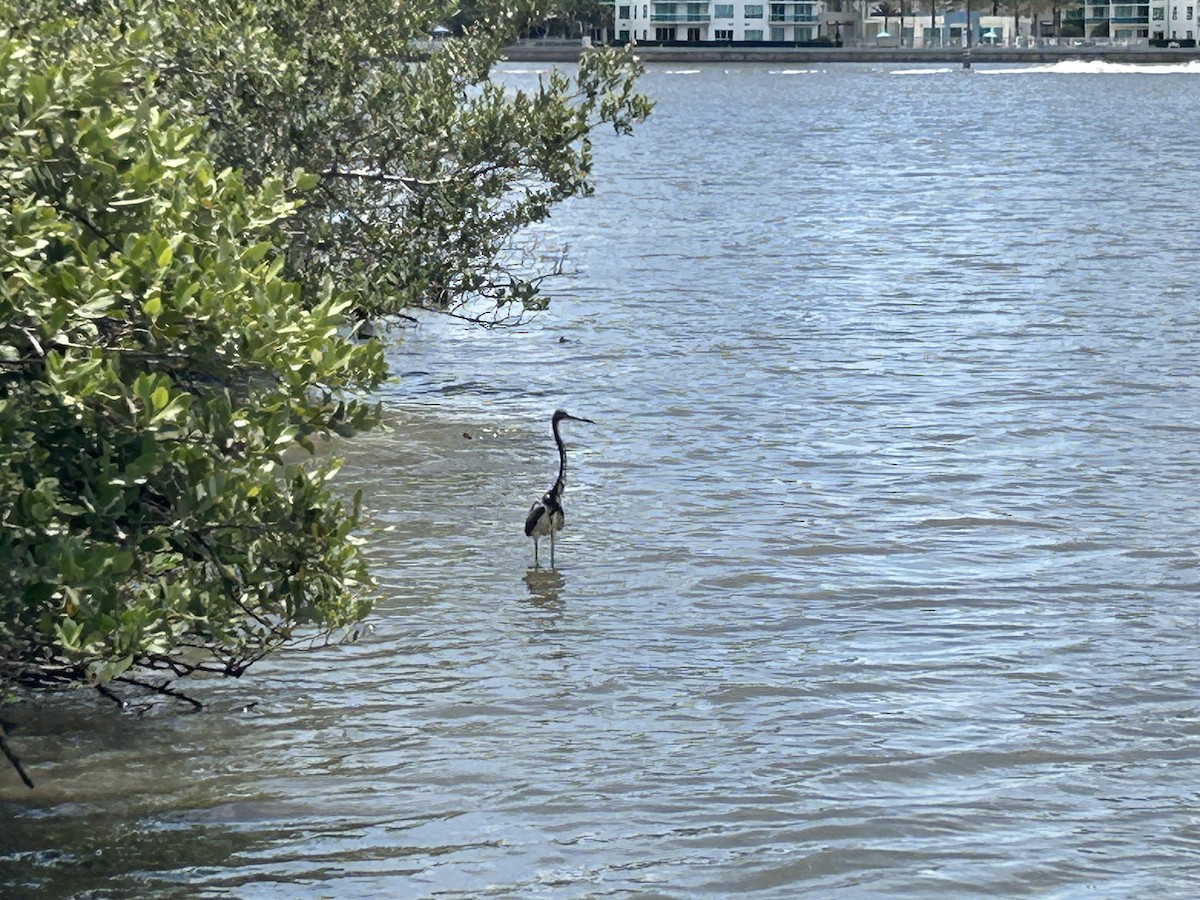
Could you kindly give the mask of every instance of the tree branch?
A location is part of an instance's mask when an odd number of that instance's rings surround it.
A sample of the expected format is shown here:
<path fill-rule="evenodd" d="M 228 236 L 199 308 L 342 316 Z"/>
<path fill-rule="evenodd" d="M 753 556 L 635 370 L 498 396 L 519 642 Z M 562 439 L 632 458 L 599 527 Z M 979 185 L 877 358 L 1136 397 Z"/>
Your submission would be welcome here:
<path fill-rule="evenodd" d="M 155 684 L 137 679 L 130 676 L 121 676 L 114 680 L 124 683 L 133 685 L 160 694 L 173 697 L 188 703 L 198 710 L 203 710 L 203 704 L 182 692 L 172 688 L 167 684 Z"/>
<path fill-rule="evenodd" d="M 8 743 L 6 735 L 7 725 L 0 721 L 0 750 L 15 770 L 25 785 L 30 789 L 34 789 L 34 784 L 25 770 L 20 760 L 12 750 Z"/>

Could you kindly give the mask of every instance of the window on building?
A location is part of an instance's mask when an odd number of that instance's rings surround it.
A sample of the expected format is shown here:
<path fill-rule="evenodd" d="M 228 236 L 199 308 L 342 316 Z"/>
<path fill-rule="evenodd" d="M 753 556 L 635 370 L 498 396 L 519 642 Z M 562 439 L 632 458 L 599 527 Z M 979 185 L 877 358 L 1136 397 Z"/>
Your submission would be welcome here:
<path fill-rule="evenodd" d="M 744 14 L 746 19 L 759 19 L 763 18 L 763 13 L 764 7 L 760 4 L 749 4 L 745 6 L 745 12 Z"/>
<path fill-rule="evenodd" d="M 714 29 L 714 39 L 718 41 L 733 41 L 733 30 L 728 30 Z"/>
<path fill-rule="evenodd" d="M 744 39 L 748 41 L 763 41 L 763 31 L 760 29 L 747 29 L 744 34 Z"/>
<path fill-rule="evenodd" d="M 733 18 L 734 12 L 733 4 L 715 4 L 714 18 L 726 19 Z"/>
<path fill-rule="evenodd" d="M 1173 20 L 1178 18 L 1177 14 L 1178 12 L 1178 7 L 1173 7 L 1172 10 L 1172 18 Z"/>
<path fill-rule="evenodd" d="M 627 19 L 631 18 L 630 13 L 631 7 L 627 5 L 619 7 L 618 16 L 619 19 Z"/>
<path fill-rule="evenodd" d="M 644 4 L 643 9 L 642 18 L 648 18 L 648 6 Z"/>
<path fill-rule="evenodd" d="M 1155 7 L 1152 11 L 1152 19 L 1156 21 L 1162 21 L 1164 18 L 1164 9 L 1160 7 Z"/>
<path fill-rule="evenodd" d="M 659 27 L 655 29 L 656 38 L 655 36 L 655 41 L 673 41 L 675 38 L 675 29 L 672 27 Z"/>
<path fill-rule="evenodd" d="M 630 31 L 626 29 L 627 30 L 620 30 L 618 33 L 618 41 L 622 43 L 628 43 L 630 39 Z"/>
<path fill-rule="evenodd" d="M 1186 9 L 1186 20 L 1193 20 L 1193 15 L 1194 7 L 1189 5 Z"/>

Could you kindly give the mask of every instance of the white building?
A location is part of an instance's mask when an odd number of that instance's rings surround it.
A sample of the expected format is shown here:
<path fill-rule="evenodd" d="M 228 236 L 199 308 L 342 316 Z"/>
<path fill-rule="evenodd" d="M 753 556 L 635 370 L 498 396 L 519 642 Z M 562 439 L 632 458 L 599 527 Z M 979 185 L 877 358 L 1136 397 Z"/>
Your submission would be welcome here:
<path fill-rule="evenodd" d="M 1158 41 L 1195 41 L 1200 35 L 1197 29 L 1197 17 L 1200 12 L 1200 0 L 1083 0 L 1082 5 L 1067 12 L 1066 20 L 1072 20 L 1083 29 L 1084 35 L 1089 38 L 1108 38 L 1117 42 L 1139 42 L 1147 38 Z"/>
<path fill-rule="evenodd" d="M 930 21 L 929 10 L 885 18 L 867 13 L 874 5 L 873 0 L 739 0 L 614 0 L 614 24 L 617 41 L 764 42 L 803 42 L 838 37 L 848 46 L 915 47 L 960 46 L 965 39 L 966 17 L 961 10 L 939 13 Z M 1184 42 L 1199 39 L 1200 0 L 1076 0 L 1064 0 L 1062 23 L 1076 27 L 1074 34 L 1126 43 L 1144 43 L 1146 39 Z M 1025 17 L 980 15 L 987 6 L 981 1 L 973 15 L 972 44 L 1010 46 L 1047 37 L 1050 24 Z"/>
<path fill-rule="evenodd" d="M 727 3 L 689 0 L 615 0 L 614 27 L 618 41 L 701 41 L 705 42 L 748 41 L 812 41 L 824 35 L 820 20 L 825 4 L 819 0 L 733 0 Z"/>
<path fill-rule="evenodd" d="M 1172 41 L 1196 40 L 1198 36 L 1197 29 L 1197 10 L 1200 0 L 1152 0 L 1149 4 L 1150 26 L 1150 37 Z"/>

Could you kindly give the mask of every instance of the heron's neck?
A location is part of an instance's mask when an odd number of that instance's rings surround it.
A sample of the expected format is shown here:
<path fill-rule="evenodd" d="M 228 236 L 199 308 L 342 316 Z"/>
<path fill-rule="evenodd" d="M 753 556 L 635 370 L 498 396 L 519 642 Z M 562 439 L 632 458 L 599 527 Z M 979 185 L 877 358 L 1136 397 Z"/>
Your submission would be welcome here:
<path fill-rule="evenodd" d="M 557 421 L 553 426 L 553 433 L 559 454 L 560 465 L 558 476 L 552 491 L 556 496 L 560 496 L 565 489 L 566 483 L 566 450 L 565 445 L 559 431 Z"/>

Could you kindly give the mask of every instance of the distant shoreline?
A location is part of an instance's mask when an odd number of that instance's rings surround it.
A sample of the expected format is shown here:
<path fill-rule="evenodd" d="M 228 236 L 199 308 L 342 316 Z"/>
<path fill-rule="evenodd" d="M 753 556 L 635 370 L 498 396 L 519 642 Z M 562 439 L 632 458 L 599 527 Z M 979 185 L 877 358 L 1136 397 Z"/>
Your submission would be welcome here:
<path fill-rule="evenodd" d="M 963 64 L 964 55 L 962 49 L 836 48 L 739 48 L 727 46 L 701 47 L 673 47 L 635 46 L 636 53 L 645 62 L 696 63 L 708 62 L 731 63 L 751 62 L 780 63 L 921 63 Z M 1177 49 L 1097 47 L 1013 48 L 975 47 L 970 56 L 972 64 L 1003 63 L 1048 64 L 1069 60 L 1144 64 L 1185 63 L 1200 60 L 1200 49 Z M 582 47 L 566 44 L 562 45 L 513 45 L 504 50 L 505 60 L 512 62 L 572 62 L 577 60 Z"/>

